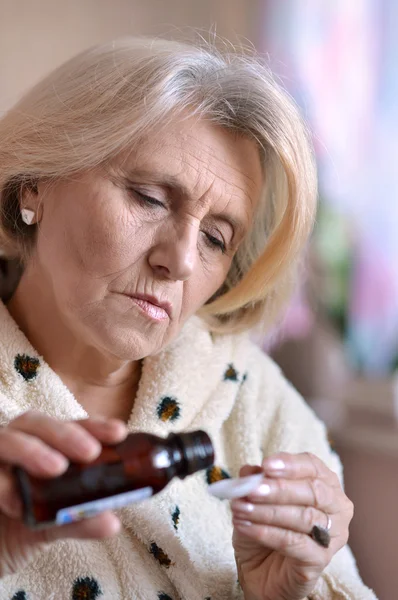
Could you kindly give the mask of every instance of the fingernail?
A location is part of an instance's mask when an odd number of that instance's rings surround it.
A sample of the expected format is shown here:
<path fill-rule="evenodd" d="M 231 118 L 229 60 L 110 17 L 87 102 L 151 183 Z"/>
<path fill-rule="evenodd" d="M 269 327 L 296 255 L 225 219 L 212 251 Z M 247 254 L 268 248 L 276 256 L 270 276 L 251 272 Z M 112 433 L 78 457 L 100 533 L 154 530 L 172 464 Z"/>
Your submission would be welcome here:
<path fill-rule="evenodd" d="M 55 454 L 52 452 L 45 452 L 42 456 L 41 462 L 41 466 L 51 471 L 55 470 L 58 471 L 62 471 L 66 469 L 68 465 L 68 461 L 67 458 L 60 454 Z"/>
<path fill-rule="evenodd" d="M 243 520 L 234 520 L 233 524 L 237 527 L 241 527 L 243 528 L 251 526 L 253 524 L 249 521 Z"/>
<path fill-rule="evenodd" d="M 88 459 L 92 459 L 97 458 L 101 451 L 102 447 L 100 443 L 93 440 L 81 439 L 76 442 L 76 445 L 79 449 Z"/>
<path fill-rule="evenodd" d="M 252 495 L 259 496 L 265 496 L 269 495 L 271 491 L 271 487 L 267 484 L 263 483 L 254 491 Z"/>
<path fill-rule="evenodd" d="M 124 432 L 126 428 L 123 423 L 116 420 L 102 419 L 97 419 L 97 418 L 93 420 L 98 428 L 104 433 L 114 433 L 115 429 L 117 433 Z"/>
<path fill-rule="evenodd" d="M 233 511 L 238 512 L 250 513 L 254 511 L 254 506 L 252 503 L 244 502 L 237 502 L 232 505 L 232 507 Z"/>
<path fill-rule="evenodd" d="M 272 459 L 266 462 L 266 469 L 268 469 L 278 471 L 285 470 L 286 466 L 283 460 L 279 459 Z"/>
<path fill-rule="evenodd" d="M 117 419 L 113 419 L 112 421 L 111 419 L 111 426 L 115 431 L 115 428 L 118 436 L 119 437 L 125 437 L 127 436 L 129 432 L 128 431 L 127 424 L 122 421 Z"/>

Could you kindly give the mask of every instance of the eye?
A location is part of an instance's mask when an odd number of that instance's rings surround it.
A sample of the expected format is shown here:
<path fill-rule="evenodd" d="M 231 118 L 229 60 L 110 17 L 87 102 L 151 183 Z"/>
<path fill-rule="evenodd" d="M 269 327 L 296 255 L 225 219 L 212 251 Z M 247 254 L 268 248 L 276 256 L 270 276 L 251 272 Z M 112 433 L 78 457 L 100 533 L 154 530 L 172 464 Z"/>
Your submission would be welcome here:
<path fill-rule="evenodd" d="M 223 240 L 213 236 L 211 234 L 204 232 L 205 234 L 206 239 L 207 243 L 212 249 L 216 249 L 220 250 L 224 254 L 226 251 L 226 246 Z"/>
<path fill-rule="evenodd" d="M 165 207 L 164 203 L 159 200 L 155 198 L 142 193 L 135 189 L 131 189 L 131 190 L 136 197 L 138 197 L 139 201 L 144 204 L 147 205 L 155 207 Z"/>

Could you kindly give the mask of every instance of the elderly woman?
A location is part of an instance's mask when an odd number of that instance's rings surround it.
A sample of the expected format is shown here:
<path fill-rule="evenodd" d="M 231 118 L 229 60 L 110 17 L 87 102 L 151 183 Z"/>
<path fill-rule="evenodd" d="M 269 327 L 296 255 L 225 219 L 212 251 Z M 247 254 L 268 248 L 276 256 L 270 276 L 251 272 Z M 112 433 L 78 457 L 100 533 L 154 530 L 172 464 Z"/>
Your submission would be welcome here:
<path fill-rule="evenodd" d="M 277 367 L 250 342 L 248 332 L 257 324 L 271 321 L 285 299 L 294 264 L 313 225 L 316 191 L 314 165 L 307 135 L 294 106 L 257 59 L 166 41 L 129 38 L 83 52 L 41 81 L 0 122 L 1 245 L 5 252 L 23 261 L 23 275 L 7 303 L 0 306 L 0 512 L 0 587 L 2 600 L 128 600 L 230 600 L 375 599 L 374 594 L 362 584 L 346 542 L 353 509 L 341 486 L 341 465 L 327 444 L 323 425 L 284 379 Z M 25 527 L 11 467 L 19 465 L 35 476 L 50 478 L 64 473 L 70 461 L 90 462 L 100 454 L 102 444 L 118 443 L 130 432 L 144 431 L 159 435 L 205 428 L 215 443 L 217 464 L 182 481 L 175 480 L 157 497 L 76 523 L 37 531 Z M 209 495 L 208 484 L 220 479 L 262 473 L 260 484 L 249 496 L 229 502 Z"/>

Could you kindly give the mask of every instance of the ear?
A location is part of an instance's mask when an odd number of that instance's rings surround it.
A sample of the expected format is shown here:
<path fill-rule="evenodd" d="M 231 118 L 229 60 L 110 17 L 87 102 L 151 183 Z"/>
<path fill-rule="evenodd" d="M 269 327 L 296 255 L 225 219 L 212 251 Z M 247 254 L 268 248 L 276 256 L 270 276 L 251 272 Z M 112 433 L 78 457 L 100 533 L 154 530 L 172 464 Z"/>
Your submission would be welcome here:
<path fill-rule="evenodd" d="M 37 182 L 32 180 L 33 181 L 27 182 L 22 184 L 20 194 L 20 208 L 23 220 L 28 224 L 37 224 L 41 219 L 41 213 L 42 211 L 40 199 L 39 186 Z"/>

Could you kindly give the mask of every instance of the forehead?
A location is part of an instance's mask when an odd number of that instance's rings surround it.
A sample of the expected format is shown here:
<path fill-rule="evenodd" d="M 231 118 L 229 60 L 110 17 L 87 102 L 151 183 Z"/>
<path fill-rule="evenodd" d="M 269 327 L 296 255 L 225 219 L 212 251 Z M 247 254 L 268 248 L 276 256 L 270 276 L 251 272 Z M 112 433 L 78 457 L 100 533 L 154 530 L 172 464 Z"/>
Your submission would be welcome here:
<path fill-rule="evenodd" d="M 191 197 L 199 197 L 211 189 L 217 194 L 246 196 L 252 204 L 260 193 L 263 181 L 263 175 L 259 152 L 254 141 L 205 121 L 188 119 L 182 122 L 174 123 L 145 139 L 132 151 L 123 157 L 122 166 L 126 169 L 151 175 L 156 184 L 156 178 L 169 180 L 171 184 L 176 183 Z"/>

